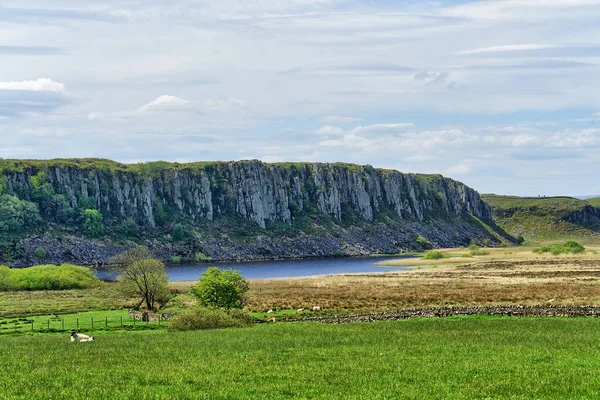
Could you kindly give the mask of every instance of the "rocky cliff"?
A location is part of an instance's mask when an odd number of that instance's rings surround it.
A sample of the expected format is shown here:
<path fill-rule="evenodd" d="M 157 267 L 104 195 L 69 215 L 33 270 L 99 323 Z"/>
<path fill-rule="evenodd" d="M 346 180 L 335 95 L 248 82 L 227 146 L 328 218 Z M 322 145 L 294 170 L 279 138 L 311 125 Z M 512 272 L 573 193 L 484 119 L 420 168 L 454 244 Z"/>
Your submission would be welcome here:
<path fill-rule="evenodd" d="M 278 257 L 311 255 L 286 251 L 284 241 L 301 236 L 304 241 L 332 242 L 338 253 L 350 240 L 345 235 L 363 235 L 373 229 L 388 232 L 394 237 L 402 236 L 392 250 L 410 248 L 421 231 L 429 236 L 425 239 L 433 244 L 457 244 L 474 239 L 494 239 L 477 220 L 492 221 L 492 212 L 476 191 L 459 182 L 437 175 L 408 174 L 358 165 L 307 163 L 269 164 L 256 161 L 222 162 L 182 164 L 159 162 L 131 165 L 120 164 L 112 161 L 86 159 L 80 160 L 23 161 L 5 160 L 0 164 L 0 190 L 23 201 L 38 204 L 45 228 L 52 227 L 74 235 L 80 234 L 81 214 L 84 209 L 97 209 L 102 215 L 106 235 L 116 235 L 125 220 L 138 232 L 133 239 L 150 240 L 158 247 L 171 248 L 167 252 L 176 253 L 179 246 L 168 238 L 175 224 L 183 225 L 193 232 L 190 237 L 214 258 L 235 258 L 235 250 L 224 249 L 255 247 L 257 241 L 269 239 L 271 247 L 282 247 L 268 256 Z M 371 244 L 356 253 L 377 252 L 377 244 Z M 252 258 L 252 250 L 245 249 L 243 258 Z M 245 228 L 242 240 L 235 235 Z M 228 246 L 217 245 L 224 239 Z M 281 235 L 272 234 L 278 228 Z M 232 222 L 236 230 L 231 234 Z M 331 255 L 327 249 L 322 255 Z"/>

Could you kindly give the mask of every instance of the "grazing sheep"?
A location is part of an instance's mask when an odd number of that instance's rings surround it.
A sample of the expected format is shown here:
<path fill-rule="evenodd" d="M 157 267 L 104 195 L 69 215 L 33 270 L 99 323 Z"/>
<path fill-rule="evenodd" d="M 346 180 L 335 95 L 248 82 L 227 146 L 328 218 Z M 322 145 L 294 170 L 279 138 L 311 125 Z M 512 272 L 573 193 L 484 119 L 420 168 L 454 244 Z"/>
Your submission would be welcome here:
<path fill-rule="evenodd" d="M 270 317 L 272 318 L 268 318 L 267 321 L 270 322 L 276 322 L 277 320 L 277 318 L 275 317 Z"/>
<path fill-rule="evenodd" d="M 313 306 L 312 311 L 320 311 L 321 309 L 321 307 L 319 306 Z"/>
<path fill-rule="evenodd" d="M 71 332 L 71 340 L 72 342 L 76 341 L 81 342 L 90 342 L 95 340 L 93 336 L 90 337 L 90 336 L 82 334 L 78 334 L 73 329 Z"/>
<path fill-rule="evenodd" d="M 266 312 L 269 314 L 271 314 L 275 312 L 271 309 Z"/>
<path fill-rule="evenodd" d="M 297 310 L 298 313 L 302 312 L 306 309 L 303 308 L 301 308 Z"/>

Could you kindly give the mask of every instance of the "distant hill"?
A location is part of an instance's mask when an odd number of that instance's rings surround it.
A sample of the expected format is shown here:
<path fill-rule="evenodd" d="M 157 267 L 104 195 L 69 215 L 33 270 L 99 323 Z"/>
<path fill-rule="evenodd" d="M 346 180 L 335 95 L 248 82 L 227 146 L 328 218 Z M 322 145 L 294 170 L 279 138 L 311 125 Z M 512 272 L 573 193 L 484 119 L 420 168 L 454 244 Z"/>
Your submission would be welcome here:
<path fill-rule="evenodd" d="M 590 198 L 586 199 L 586 202 L 590 204 L 592 206 L 596 208 L 600 208 L 600 197 L 596 197 L 594 198 Z"/>
<path fill-rule="evenodd" d="M 522 235 L 526 238 L 533 238 L 546 239 L 572 237 L 587 237 L 600 235 L 600 198 L 582 200 L 571 197 L 528 197 L 504 196 L 493 194 L 482 194 L 481 198 L 491 206 L 495 222 L 510 234 L 517 235 Z"/>

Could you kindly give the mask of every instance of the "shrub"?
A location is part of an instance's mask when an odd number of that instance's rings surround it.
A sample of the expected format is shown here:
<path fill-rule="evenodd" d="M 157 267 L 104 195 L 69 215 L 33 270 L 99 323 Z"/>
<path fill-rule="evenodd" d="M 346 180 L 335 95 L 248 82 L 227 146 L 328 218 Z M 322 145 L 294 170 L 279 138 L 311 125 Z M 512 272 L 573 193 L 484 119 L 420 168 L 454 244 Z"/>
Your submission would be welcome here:
<path fill-rule="evenodd" d="M 550 253 L 554 255 L 565 254 L 574 254 L 581 253 L 585 251 L 585 247 L 573 240 L 569 240 L 561 244 L 556 244 L 546 245 L 539 247 L 533 249 L 532 251 L 539 254 L 546 253 Z"/>
<path fill-rule="evenodd" d="M 173 240 L 177 242 L 182 241 L 189 239 L 193 236 L 191 230 L 183 225 L 179 223 L 174 226 L 172 233 Z"/>
<path fill-rule="evenodd" d="M 517 235 L 515 239 L 516 239 L 516 243 L 519 245 L 523 244 L 525 242 L 525 238 L 521 235 Z"/>
<path fill-rule="evenodd" d="M 83 213 L 83 230 L 84 234 L 90 237 L 98 237 L 103 234 L 104 230 L 102 214 L 98 210 L 92 209 L 86 209 Z"/>
<path fill-rule="evenodd" d="M 42 247 L 39 247 L 35 249 L 34 254 L 35 259 L 39 262 L 43 261 L 45 258 L 47 254 L 46 250 Z"/>
<path fill-rule="evenodd" d="M 432 247 L 429 241 L 423 237 L 422 236 L 418 236 L 415 240 L 418 244 L 424 248 L 429 249 Z"/>
<path fill-rule="evenodd" d="M 223 308 L 227 310 L 234 308 L 243 308 L 246 293 L 249 289 L 249 282 L 236 270 L 222 270 L 216 267 L 209 267 L 198 280 L 197 284 L 191 287 L 190 291 L 197 299 L 200 305 L 206 306 Z"/>
<path fill-rule="evenodd" d="M 473 250 L 470 252 L 471 256 L 479 256 L 488 255 L 491 253 L 488 251 L 483 250 L 477 249 L 479 250 Z"/>
<path fill-rule="evenodd" d="M 345 257 L 346 255 L 345 251 L 341 249 L 338 249 L 333 252 L 332 256 L 338 258 Z"/>
<path fill-rule="evenodd" d="M 10 269 L 7 267 L 0 267 L 0 291 L 11 291 L 28 290 L 32 291 L 43 290 L 56 290 L 79 289 L 89 288 L 101 286 L 102 282 L 96 277 L 91 269 L 84 267 L 67 264 L 59 265 L 43 265 L 26 268 L 14 269 Z"/>
<path fill-rule="evenodd" d="M 436 260 L 446 258 L 446 256 L 442 253 L 438 251 L 430 250 L 426 252 L 422 258 L 422 259 L 427 260 Z"/>
<path fill-rule="evenodd" d="M 240 310 L 231 310 L 229 313 L 219 309 L 213 308 L 197 307 L 189 311 L 176 315 L 169 320 L 168 325 L 169 330 L 176 331 L 184 331 L 210 329 L 227 328 L 234 328 L 250 326 L 253 322 L 253 318 L 249 315 Z"/>
<path fill-rule="evenodd" d="M 169 258 L 168 262 L 171 264 L 180 264 L 182 261 L 182 257 L 178 255 L 173 255 Z"/>
<path fill-rule="evenodd" d="M 122 223 L 118 225 L 117 230 L 120 234 L 126 237 L 137 237 L 139 233 L 138 227 L 134 219 L 132 218 L 127 218 L 127 219 L 122 222 Z"/>
<path fill-rule="evenodd" d="M 212 258 L 209 256 L 201 252 L 197 252 L 195 255 L 195 261 L 198 262 L 208 262 L 212 261 Z"/>
<path fill-rule="evenodd" d="M 468 247 L 468 249 L 472 251 L 476 251 L 480 249 L 478 245 L 471 243 Z"/>

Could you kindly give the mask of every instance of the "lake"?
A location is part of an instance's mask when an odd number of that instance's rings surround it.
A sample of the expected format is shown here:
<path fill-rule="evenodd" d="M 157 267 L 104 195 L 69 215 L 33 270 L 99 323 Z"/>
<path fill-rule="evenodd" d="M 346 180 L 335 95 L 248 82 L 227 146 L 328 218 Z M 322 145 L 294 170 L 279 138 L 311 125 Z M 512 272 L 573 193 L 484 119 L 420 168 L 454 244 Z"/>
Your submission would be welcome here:
<path fill-rule="evenodd" d="M 269 261 L 230 263 L 207 263 L 191 265 L 167 265 L 167 273 L 169 281 L 196 281 L 209 266 L 216 266 L 222 269 L 232 269 L 239 270 L 246 279 L 261 279 L 282 278 L 301 277 L 336 274 L 357 273 L 380 272 L 405 270 L 411 267 L 382 267 L 374 264 L 378 262 L 391 259 L 397 259 L 402 257 L 368 257 L 364 258 L 335 258 Z M 100 269 L 97 274 L 101 279 L 114 279 L 114 273 Z"/>

